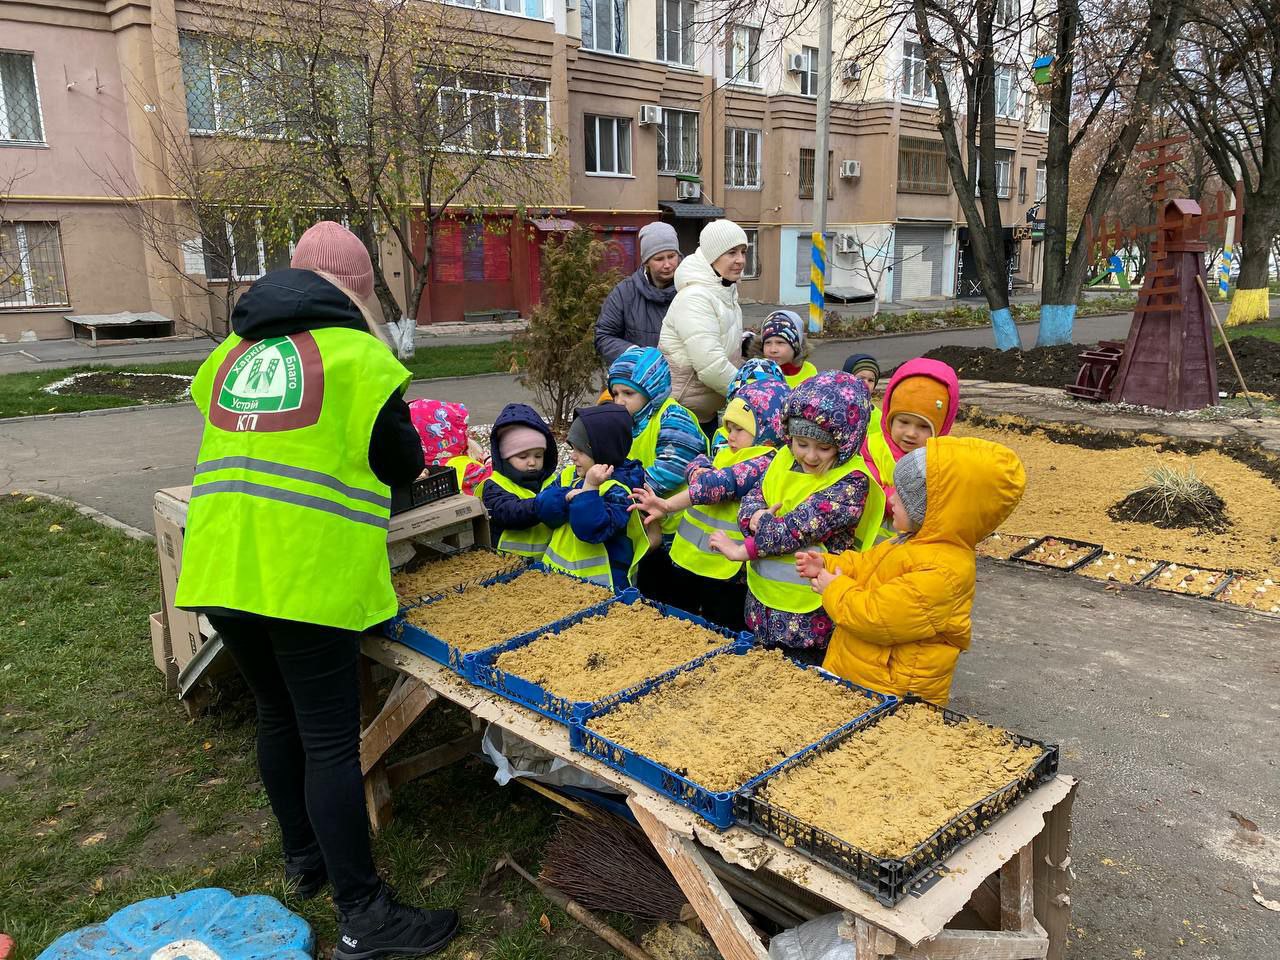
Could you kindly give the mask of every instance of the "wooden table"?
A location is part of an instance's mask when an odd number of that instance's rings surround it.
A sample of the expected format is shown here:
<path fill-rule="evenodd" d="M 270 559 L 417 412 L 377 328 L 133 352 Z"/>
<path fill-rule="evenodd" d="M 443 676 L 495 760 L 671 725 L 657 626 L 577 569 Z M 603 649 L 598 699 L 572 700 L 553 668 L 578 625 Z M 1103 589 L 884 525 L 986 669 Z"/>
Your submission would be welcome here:
<path fill-rule="evenodd" d="M 630 809 L 673 875 L 725 960 L 767 960 L 767 951 L 711 865 L 712 854 L 751 872 L 754 879 L 784 895 L 794 890 L 847 913 L 840 933 L 856 944 L 857 960 L 1027 960 L 1062 957 L 1070 916 L 1070 815 L 1077 781 L 1061 774 L 1043 785 L 945 861 L 945 873 L 923 891 L 888 908 L 836 872 L 798 852 L 739 827 L 718 832 L 692 812 L 596 760 L 570 751 L 567 728 L 460 679 L 456 674 L 396 641 L 368 635 L 364 642 L 362 701 L 366 715 L 361 754 L 371 821 L 376 831 L 390 821 L 392 788 L 474 752 L 484 722 L 496 724 L 624 792 Z M 472 714 L 473 733 L 394 764 L 385 762 L 386 752 L 428 708 L 448 700 Z M 370 663 L 384 664 L 398 675 L 386 698 L 377 697 L 371 679 Z"/>

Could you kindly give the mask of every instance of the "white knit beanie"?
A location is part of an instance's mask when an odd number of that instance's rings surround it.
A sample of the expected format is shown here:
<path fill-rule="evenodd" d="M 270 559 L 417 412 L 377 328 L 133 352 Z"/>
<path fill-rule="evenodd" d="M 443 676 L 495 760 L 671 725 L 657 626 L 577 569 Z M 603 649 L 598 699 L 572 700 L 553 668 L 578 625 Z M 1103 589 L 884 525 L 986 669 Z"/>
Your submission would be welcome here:
<path fill-rule="evenodd" d="M 747 246 L 747 237 L 743 228 L 733 221 L 722 219 L 709 222 L 700 232 L 699 248 L 708 263 L 712 263 L 726 252 L 740 245 Z"/>

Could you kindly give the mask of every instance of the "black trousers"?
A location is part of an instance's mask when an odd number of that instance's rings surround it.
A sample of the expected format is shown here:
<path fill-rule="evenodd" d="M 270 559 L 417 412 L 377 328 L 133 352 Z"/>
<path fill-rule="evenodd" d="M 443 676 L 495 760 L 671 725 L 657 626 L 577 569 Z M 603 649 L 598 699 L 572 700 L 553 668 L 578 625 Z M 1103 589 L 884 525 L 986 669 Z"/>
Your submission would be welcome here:
<path fill-rule="evenodd" d="M 245 677 L 256 699 L 258 760 L 263 783 L 280 826 L 286 856 L 307 859 L 319 846 L 332 884 L 335 905 L 344 910 L 362 905 L 381 888 L 372 858 L 359 755 L 360 715 L 357 668 L 361 635 L 355 632 L 251 615 L 227 616 L 209 616 Z"/>

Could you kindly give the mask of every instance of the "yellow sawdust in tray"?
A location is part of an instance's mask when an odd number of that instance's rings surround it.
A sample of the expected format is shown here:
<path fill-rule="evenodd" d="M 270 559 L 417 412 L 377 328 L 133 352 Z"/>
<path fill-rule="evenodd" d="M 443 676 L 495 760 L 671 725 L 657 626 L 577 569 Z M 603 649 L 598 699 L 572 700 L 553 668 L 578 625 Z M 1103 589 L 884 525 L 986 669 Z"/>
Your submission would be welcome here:
<path fill-rule="evenodd" d="M 1147 575 L 1158 565 L 1158 561 L 1107 552 L 1080 568 L 1076 571 L 1089 578 L 1132 585 Z"/>
<path fill-rule="evenodd" d="M 465 583 L 480 580 L 515 569 L 521 564 L 520 558 L 496 553 L 488 550 L 479 549 L 467 551 L 456 556 L 429 561 L 411 572 L 403 572 L 393 575 L 393 582 L 398 598 L 411 599 L 439 594 Z"/>
<path fill-rule="evenodd" d="M 547 633 L 525 646 L 504 653 L 496 659 L 497 668 L 539 684 L 554 694 L 572 701 L 592 701 L 623 690 L 694 659 L 732 641 L 725 636 L 688 621 L 661 615 L 656 609 L 642 604 L 613 605 L 605 615 L 591 617 L 557 634 Z"/>
<path fill-rule="evenodd" d="M 408 621 L 464 652 L 474 652 L 547 625 L 608 599 L 612 594 L 604 588 L 565 576 L 534 570 L 508 581 L 465 591 L 424 606 L 411 608 L 405 614 Z"/>
<path fill-rule="evenodd" d="M 1270 578 L 1248 577 L 1241 577 L 1232 581 L 1220 597 L 1225 602 L 1255 610 L 1280 615 L 1280 584 Z"/>
<path fill-rule="evenodd" d="M 874 726 L 846 738 L 837 748 L 788 770 L 765 784 L 765 800 L 799 819 L 878 857 L 902 857 L 976 802 L 1025 775 L 1040 757 L 1040 750 L 1016 744 L 1005 732 L 971 720 L 955 725 L 944 723 L 940 714 L 922 705 L 907 705 Z"/>
<path fill-rule="evenodd" d="M 996 559 L 1007 560 L 1015 553 L 1032 543 L 1037 538 L 1001 533 L 995 533 L 982 540 L 977 546 L 976 551 L 978 555 Z"/>
<path fill-rule="evenodd" d="M 1065 569 L 1082 560 L 1096 548 L 1080 546 L 1051 537 L 1049 537 L 1020 558 L 1047 566 Z"/>
<path fill-rule="evenodd" d="M 801 669 L 778 652 L 755 649 L 743 655 L 724 655 L 681 675 L 641 699 L 624 704 L 589 723 L 590 729 L 670 768 L 713 792 L 730 791 L 872 708 L 872 700 L 857 692 L 821 678 L 815 671 Z"/>
<path fill-rule="evenodd" d="M 1280 536 L 1274 519 L 1280 515 L 1280 489 L 1264 475 L 1214 450 L 1192 455 L 1145 446 L 1108 450 L 1093 450 L 1049 440 L 1043 433 L 1026 433 L 958 422 L 955 434 L 991 440 L 1008 446 L 1020 456 L 1029 477 L 1024 497 L 1000 531 L 1033 536 L 1054 535 L 1102 544 L 1109 551 L 1210 568 L 1234 569 L 1280 580 Z M 1112 522 L 1106 510 L 1131 492 L 1147 485 L 1149 472 L 1159 464 L 1185 471 L 1189 466 L 1223 498 L 1232 527 L 1220 534 L 1183 530 L 1165 530 L 1149 524 Z"/>

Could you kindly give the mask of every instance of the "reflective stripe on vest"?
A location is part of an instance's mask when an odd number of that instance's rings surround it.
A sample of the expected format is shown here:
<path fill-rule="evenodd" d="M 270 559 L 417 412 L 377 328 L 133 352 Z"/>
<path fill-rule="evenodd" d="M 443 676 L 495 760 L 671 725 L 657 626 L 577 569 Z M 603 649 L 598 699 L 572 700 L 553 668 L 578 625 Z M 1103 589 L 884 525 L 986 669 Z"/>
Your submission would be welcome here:
<path fill-rule="evenodd" d="M 350 630 L 363 630 L 394 615 L 398 604 L 391 584 L 387 550 L 391 490 L 374 475 L 367 458 L 374 421 L 390 395 L 408 385 L 409 373 L 382 343 L 363 330 L 325 328 L 251 342 L 232 334 L 208 357 L 193 380 L 192 395 L 205 420 L 188 513 L 183 562 L 174 603 L 189 610 L 214 607 Z M 341 589 L 335 589 L 334 571 L 340 571 Z"/>
<path fill-rule="evenodd" d="M 545 524 L 539 523 L 529 528 L 504 530 L 497 545 L 499 552 L 531 557 L 541 557 L 550 541 L 553 531 Z M 488 479 L 503 490 L 522 500 L 533 500 L 537 495 L 496 471 Z M 543 483 L 542 490 L 554 482 L 556 478 L 554 474 Z"/>
<path fill-rule="evenodd" d="M 884 495 L 859 455 L 819 475 L 803 474 L 791 468 L 796 462 L 788 448 L 778 451 L 761 484 L 766 503 L 781 503 L 783 516 L 810 496 L 828 488 L 854 471 L 863 473 L 868 479 L 868 491 L 862 514 L 854 533 L 858 549 L 865 550 L 873 544 L 883 515 Z M 810 583 L 795 570 L 795 551 L 779 557 L 758 557 L 747 564 L 748 582 L 752 594 L 767 607 L 793 613 L 811 613 L 821 606 L 820 595 L 812 591 Z M 825 546 L 813 545 L 802 549 L 825 553 Z"/>
<path fill-rule="evenodd" d="M 630 457 L 639 461 L 646 470 L 654 466 L 657 458 L 657 451 L 662 415 L 673 406 L 682 406 L 673 398 L 669 397 L 651 416 L 644 429 L 633 438 L 629 453 Z M 674 534 L 679 526 L 681 514 L 677 513 L 668 516 L 660 523 L 664 535 Z M 668 497 L 687 489 L 687 485 L 681 485 L 663 494 Z M 696 425 L 698 421 L 692 412 L 683 407 Z"/>
<path fill-rule="evenodd" d="M 730 560 L 710 546 L 710 536 L 713 531 L 723 531 L 733 542 L 742 543 L 745 538 L 738 523 L 739 501 L 727 501 L 715 504 L 690 506 L 684 513 L 671 546 L 670 553 L 672 561 L 682 568 L 701 576 L 719 580 L 730 580 L 742 570 L 742 563 Z M 763 446 L 754 446 L 736 452 L 726 448 L 718 452 L 713 460 L 714 469 L 724 469 L 753 458 L 773 454 L 775 449 Z"/>
<path fill-rule="evenodd" d="M 619 592 L 634 582 L 636 568 L 649 547 L 639 511 L 634 511 L 629 514 L 626 532 L 632 547 L 632 556 L 626 583 L 614 584 L 606 545 L 582 542 L 573 532 L 570 523 L 566 522 L 554 530 L 542 558 L 543 564 Z M 561 486 L 572 487 L 575 482 L 574 469 L 570 464 L 561 474 L 558 481 Z M 598 489 L 601 496 L 615 487 L 629 493 L 624 485 L 614 480 L 608 480 Z"/>

